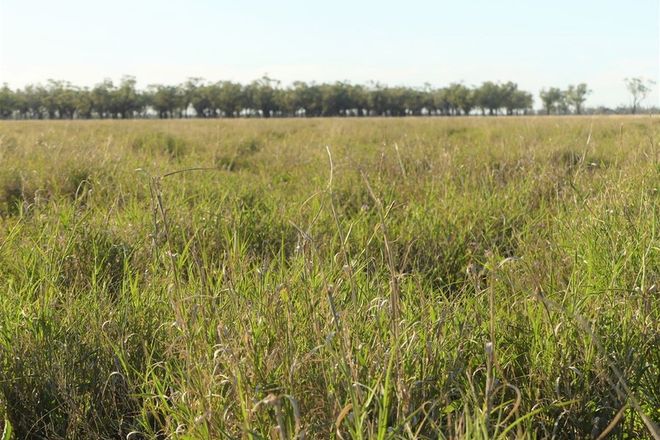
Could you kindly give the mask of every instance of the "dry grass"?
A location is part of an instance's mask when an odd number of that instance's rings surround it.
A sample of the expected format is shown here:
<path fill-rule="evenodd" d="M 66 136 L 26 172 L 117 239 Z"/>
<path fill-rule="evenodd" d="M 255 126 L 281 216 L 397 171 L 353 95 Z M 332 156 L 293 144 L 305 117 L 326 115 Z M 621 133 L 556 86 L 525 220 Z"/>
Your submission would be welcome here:
<path fill-rule="evenodd" d="M 378 438 L 654 438 L 660 416 L 660 300 L 660 244 L 658 236 L 660 169 L 660 121 L 655 118 L 547 118 L 366 119 L 193 121 L 1 122 L 0 127 L 0 354 L 0 417 L 14 438 L 180 438 Z"/>

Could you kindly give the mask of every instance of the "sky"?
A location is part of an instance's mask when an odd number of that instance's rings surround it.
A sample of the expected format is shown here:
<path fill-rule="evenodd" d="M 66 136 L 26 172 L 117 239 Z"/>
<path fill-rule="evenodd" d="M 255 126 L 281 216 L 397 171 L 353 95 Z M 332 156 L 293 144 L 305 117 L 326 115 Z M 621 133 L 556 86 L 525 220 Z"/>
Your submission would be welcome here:
<path fill-rule="evenodd" d="M 245 83 L 267 74 L 287 85 L 297 80 L 323 82 L 346 80 L 355 83 L 380 82 L 391 85 L 422 86 L 443 86 L 456 81 L 475 86 L 484 81 L 512 81 L 535 95 L 536 108 L 540 106 L 539 89 L 554 86 L 562 88 L 585 81 L 593 91 L 586 105 L 614 107 L 631 103 L 623 81 L 626 77 L 642 77 L 659 82 L 644 105 L 660 105 L 660 0 L 437 0 L 433 1 L 287 0 L 183 0 L 0 0 L 0 80 L 15 88 L 56 78 L 89 87 L 107 78 L 118 80 L 125 74 L 136 76 L 140 88 L 154 83 L 175 84 L 196 76 L 212 81 L 231 80 Z"/>

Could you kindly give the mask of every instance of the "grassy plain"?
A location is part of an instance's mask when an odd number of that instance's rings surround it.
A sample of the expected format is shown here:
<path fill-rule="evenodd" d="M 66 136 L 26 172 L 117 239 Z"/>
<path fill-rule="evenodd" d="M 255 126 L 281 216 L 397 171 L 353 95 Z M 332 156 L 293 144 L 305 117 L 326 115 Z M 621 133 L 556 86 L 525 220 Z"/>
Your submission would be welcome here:
<path fill-rule="evenodd" d="M 284 120 L 0 122 L 0 421 L 8 438 L 90 439 L 196 438 L 590 438 L 609 433 L 615 438 L 651 438 L 660 417 L 660 252 L 658 215 L 660 196 L 660 118 L 640 117 L 341 119 Z"/>

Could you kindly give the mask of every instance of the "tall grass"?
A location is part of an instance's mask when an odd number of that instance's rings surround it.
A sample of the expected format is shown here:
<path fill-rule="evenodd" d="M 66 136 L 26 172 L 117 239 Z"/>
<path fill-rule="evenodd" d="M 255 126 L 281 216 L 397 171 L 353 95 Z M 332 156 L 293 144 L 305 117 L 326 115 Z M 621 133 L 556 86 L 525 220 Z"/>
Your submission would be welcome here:
<path fill-rule="evenodd" d="M 658 217 L 660 194 L 660 122 L 654 118 L 371 119 L 364 120 L 0 122 L 0 416 L 7 438 L 87 439 L 92 438 L 281 438 L 391 439 L 485 438 L 657 438 L 660 415 L 660 247 Z"/>

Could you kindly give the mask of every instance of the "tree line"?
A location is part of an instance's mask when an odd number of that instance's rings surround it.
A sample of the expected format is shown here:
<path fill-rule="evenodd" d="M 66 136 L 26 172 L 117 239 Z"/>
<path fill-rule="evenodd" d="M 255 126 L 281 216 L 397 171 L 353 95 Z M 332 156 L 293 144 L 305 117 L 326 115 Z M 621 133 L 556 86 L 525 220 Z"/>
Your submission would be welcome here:
<path fill-rule="evenodd" d="M 533 113 L 533 97 L 531 93 L 521 90 L 515 82 L 498 83 L 487 81 L 478 86 L 467 86 L 461 83 L 453 83 L 445 87 L 435 88 L 428 86 L 417 88 L 399 86 L 393 87 L 377 83 L 364 85 L 341 82 L 316 84 L 299 81 L 283 88 L 280 82 L 266 76 L 247 84 L 229 81 L 207 82 L 199 78 L 192 78 L 180 85 L 151 85 L 140 91 L 134 77 L 126 76 L 116 83 L 108 79 L 92 87 L 78 87 L 66 81 L 49 80 L 45 85 L 30 85 L 12 90 L 6 83 L 0 90 L 0 118 L 29 119 L 120 119 L 153 117 L 164 118 L 196 117 L 200 118 L 265 117 L 304 116 L 311 117 L 334 116 L 403 116 L 436 115 L 446 116 L 478 114 L 487 115 L 516 115 Z M 581 113 L 589 90 L 584 83 L 561 90 L 554 87 L 541 92 L 540 97 L 546 114 Z"/>

